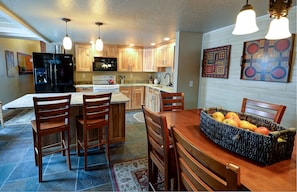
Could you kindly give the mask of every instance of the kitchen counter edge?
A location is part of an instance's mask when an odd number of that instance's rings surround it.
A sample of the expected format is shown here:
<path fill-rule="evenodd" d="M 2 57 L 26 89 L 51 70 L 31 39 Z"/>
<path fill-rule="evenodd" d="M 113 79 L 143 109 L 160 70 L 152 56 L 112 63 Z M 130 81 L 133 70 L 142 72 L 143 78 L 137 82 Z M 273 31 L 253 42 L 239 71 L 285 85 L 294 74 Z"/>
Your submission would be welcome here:
<path fill-rule="evenodd" d="M 137 86 L 141 86 L 150 87 L 161 91 L 168 92 L 174 92 L 174 91 L 173 87 L 170 87 L 158 84 L 156 86 L 156 84 L 140 83 L 128 83 L 124 84 L 117 84 L 121 87 Z M 79 84 L 74 86 L 76 87 L 74 88 L 92 88 L 93 86 L 93 84 Z"/>

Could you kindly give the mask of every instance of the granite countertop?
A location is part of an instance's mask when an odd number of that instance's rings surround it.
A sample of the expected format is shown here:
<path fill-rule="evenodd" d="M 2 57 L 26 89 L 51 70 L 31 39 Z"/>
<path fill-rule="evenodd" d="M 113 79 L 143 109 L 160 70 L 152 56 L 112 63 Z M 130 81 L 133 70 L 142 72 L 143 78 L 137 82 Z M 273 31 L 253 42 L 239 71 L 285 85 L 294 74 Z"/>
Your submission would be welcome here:
<path fill-rule="evenodd" d="M 119 84 L 120 87 L 135 86 L 144 86 L 153 88 L 161 91 L 168 92 L 174 92 L 173 87 L 171 87 L 159 84 L 140 83 L 126 83 L 124 84 Z M 91 88 L 94 86 L 91 84 L 79 84 L 74 86 L 77 88 Z"/>
<path fill-rule="evenodd" d="M 81 106 L 83 102 L 82 95 L 85 94 L 87 94 L 83 92 L 73 92 L 69 93 L 45 93 L 31 94 L 27 94 L 12 101 L 2 106 L 3 109 L 5 110 L 9 109 L 26 108 L 33 108 L 33 98 L 34 96 L 39 97 L 43 97 L 59 95 L 64 95 L 71 94 L 71 106 Z M 121 103 L 125 103 L 129 101 L 129 98 L 127 97 L 123 94 L 119 92 L 113 92 L 112 95 L 111 102 L 112 104 Z M 88 94 L 96 94 L 98 93 L 88 92 L 87 93 Z"/>

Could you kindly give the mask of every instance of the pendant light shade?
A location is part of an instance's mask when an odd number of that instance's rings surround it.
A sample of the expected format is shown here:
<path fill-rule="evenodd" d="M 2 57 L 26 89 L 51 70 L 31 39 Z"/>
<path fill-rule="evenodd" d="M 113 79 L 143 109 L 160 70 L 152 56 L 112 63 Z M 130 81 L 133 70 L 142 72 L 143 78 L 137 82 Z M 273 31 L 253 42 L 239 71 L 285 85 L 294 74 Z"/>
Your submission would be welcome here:
<path fill-rule="evenodd" d="M 72 48 L 72 42 L 71 38 L 67 35 L 63 38 L 63 45 L 64 49 L 69 50 L 73 49 Z"/>
<path fill-rule="evenodd" d="M 96 45 L 95 43 L 96 50 L 101 51 L 103 50 L 103 45 L 104 47 L 102 39 L 100 37 L 100 26 L 104 24 L 100 22 L 97 22 L 94 24 L 98 25 L 99 29 L 99 35 L 97 40 L 96 41 Z"/>
<path fill-rule="evenodd" d="M 274 40 L 287 38 L 291 36 L 291 34 L 289 30 L 289 21 L 287 17 L 281 17 L 278 19 L 276 18 L 271 21 L 267 35 L 264 37 L 269 40 Z"/>
<path fill-rule="evenodd" d="M 66 22 L 66 34 L 64 38 L 63 39 L 63 46 L 65 50 L 71 50 L 72 48 L 72 41 L 68 34 L 67 29 L 67 22 L 70 22 L 71 20 L 67 18 L 62 18 L 62 20 Z"/>
<path fill-rule="evenodd" d="M 249 3 L 248 5 L 248 0 L 246 1 L 246 5 L 244 5 L 237 16 L 235 27 L 232 33 L 232 34 L 237 35 L 243 35 L 253 33 L 259 30 L 259 29 L 256 23 L 256 14 L 253 8 Z"/>
<path fill-rule="evenodd" d="M 292 4 L 292 0 L 270 0 L 269 3 L 269 8 L 270 18 L 272 18 L 267 35 L 265 37 L 266 39 L 271 40 L 276 40 L 291 37 L 291 34 L 289 28 L 289 19 L 287 18 L 288 14 L 288 12 Z"/>
<path fill-rule="evenodd" d="M 96 50 L 101 51 L 103 50 L 103 42 L 101 38 L 98 38 L 96 41 L 95 47 L 96 45 Z"/>

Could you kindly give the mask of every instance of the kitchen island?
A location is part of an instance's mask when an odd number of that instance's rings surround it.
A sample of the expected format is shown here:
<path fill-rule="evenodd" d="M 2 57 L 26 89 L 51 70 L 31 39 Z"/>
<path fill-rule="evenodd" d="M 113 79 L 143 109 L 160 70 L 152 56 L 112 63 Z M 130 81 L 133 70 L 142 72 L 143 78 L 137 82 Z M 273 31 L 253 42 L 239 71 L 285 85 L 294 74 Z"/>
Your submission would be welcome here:
<path fill-rule="evenodd" d="M 71 138 L 71 144 L 76 144 L 76 124 L 75 117 L 82 114 L 83 94 L 97 94 L 99 93 L 85 92 L 72 92 L 70 93 L 45 93 L 31 94 L 27 94 L 10 102 L 6 104 L 1 107 L 5 110 L 16 109 L 23 109 L 34 108 L 33 101 L 33 97 L 44 97 L 71 94 L 71 117 L 70 121 L 71 133 L 70 132 Z M 109 139 L 111 144 L 114 143 L 125 142 L 125 106 L 126 102 L 129 102 L 129 98 L 123 94 L 119 92 L 113 92 L 111 100 L 110 119 L 109 124 Z"/>

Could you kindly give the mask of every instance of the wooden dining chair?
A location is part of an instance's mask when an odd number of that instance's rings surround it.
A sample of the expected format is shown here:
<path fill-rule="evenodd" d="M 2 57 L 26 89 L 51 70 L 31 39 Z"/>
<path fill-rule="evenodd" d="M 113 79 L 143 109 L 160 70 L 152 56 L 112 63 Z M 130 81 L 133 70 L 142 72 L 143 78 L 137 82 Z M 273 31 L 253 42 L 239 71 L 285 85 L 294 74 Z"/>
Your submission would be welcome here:
<path fill-rule="evenodd" d="M 241 189 L 240 184 L 240 170 L 239 166 L 230 163 L 224 164 L 214 159 L 206 154 L 202 151 L 197 148 L 188 140 L 182 134 L 177 128 L 173 127 L 170 130 L 173 138 L 175 155 L 176 156 L 178 185 L 178 191 L 184 191 L 185 189 L 188 191 L 232 191 Z"/>
<path fill-rule="evenodd" d="M 61 152 L 64 156 L 66 151 L 66 154 L 68 167 L 71 171 L 70 150 L 70 105 L 71 95 L 62 95 L 64 96 L 42 97 L 33 97 L 34 106 L 35 114 L 35 120 L 31 121 L 33 136 L 35 163 L 38 167 L 39 171 L 39 182 L 43 181 L 42 180 L 42 157 L 54 153 Z M 56 134 L 60 132 L 60 137 L 59 141 L 54 143 L 51 140 L 50 144 L 45 144 L 45 137 L 52 134 Z"/>
<path fill-rule="evenodd" d="M 149 191 L 153 190 L 157 190 L 158 185 L 163 182 L 165 191 L 169 191 L 170 189 L 175 190 L 176 188 L 176 166 L 173 147 L 170 143 L 169 132 L 167 125 L 166 117 L 153 112 L 145 106 L 141 106 L 144 114 L 147 135 L 148 149 L 148 173 Z M 159 181 L 158 182 L 158 173 L 160 173 L 165 180 Z"/>
<path fill-rule="evenodd" d="M 1 127 L 4 128 L 4 120 L 2 108 L 2 103 L 0 100 L 0 115 Z"/>
<path fill-rule="evenodd" d="M 172 93 L 162 92 L 160 94 L 160 111 L 171 111 L 184 110 L 184 93 L 180 92 L 176 93 Z"/>
<path fill-rule="evenodd" d="M 255 100 L 252 100 L 247 98 L 243 98 L 241 110 L 242 113 L 247 113 L 256 115 L 273 120 L 274 122 L 279 124 L 281 121 L 286 109 L 286 106 L 282 105 L 274 104 L 269 103 Z"/>
<path fill-rule="evenodd" d="M 110 162 L 109 145 L 109 138 L 108 134 L 109 118 L 111 97 L 112 93 L 103 93 L 105 94 L 87 95 L 83 95 L 83 116 L 77 117 L 77 155 L 81 155 L 81 147 L 84 151 L 84 169 L 87 170 L 88 168 L 88 153 L 89 149 L 97 147 L 102 150 L 104 145 L 105 149 L 107 163 L 108 167 Z M 89 138 L 89 133 L 97 129 L 97 138 Z"/>

